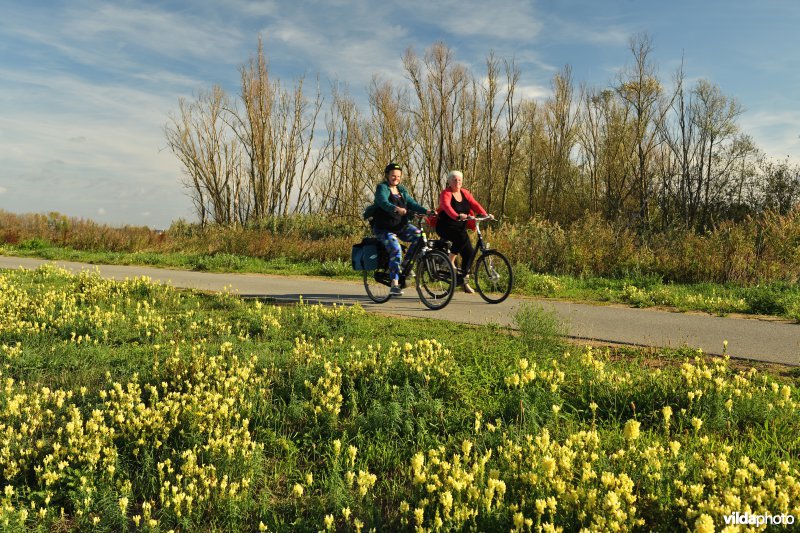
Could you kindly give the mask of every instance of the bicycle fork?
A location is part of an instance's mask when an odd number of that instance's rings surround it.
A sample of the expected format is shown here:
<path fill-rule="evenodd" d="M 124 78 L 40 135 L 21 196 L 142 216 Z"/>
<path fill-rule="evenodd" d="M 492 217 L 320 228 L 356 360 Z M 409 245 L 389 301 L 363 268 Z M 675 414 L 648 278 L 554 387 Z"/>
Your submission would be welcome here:
<path fill-rule="evenodd" d="M 403 284 L 405 283 L 405 279 L 411 275 L 416 256 L 421 247 L 425 245 L 422 238 L 420 238 L 411 245 L 407 249 L 400 266 L 400 276 Z"/>

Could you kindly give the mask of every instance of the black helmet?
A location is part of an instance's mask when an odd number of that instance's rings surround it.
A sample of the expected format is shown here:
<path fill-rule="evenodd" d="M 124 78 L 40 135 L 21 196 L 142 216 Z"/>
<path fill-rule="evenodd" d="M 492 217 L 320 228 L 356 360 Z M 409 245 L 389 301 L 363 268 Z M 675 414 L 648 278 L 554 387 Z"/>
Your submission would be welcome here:
<path fill-rule="evenodd" d="M 397 164 L 392 162 L 393 163 L 390 163 L 385 167 L 384 172 L 385 176 L 388 176 L 389 173 L 394 170 L 398 170 L 402 171 L 403 170 L 401 166 Z"/>

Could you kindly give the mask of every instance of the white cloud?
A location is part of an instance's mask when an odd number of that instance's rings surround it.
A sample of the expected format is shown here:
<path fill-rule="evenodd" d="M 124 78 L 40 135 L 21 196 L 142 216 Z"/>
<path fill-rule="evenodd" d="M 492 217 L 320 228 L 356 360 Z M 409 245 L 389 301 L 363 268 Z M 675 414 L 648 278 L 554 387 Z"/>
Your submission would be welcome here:
<path fill-rule="evenodd" d="M 433 2 L 426 0 L 415 0 L 404 3 L 404 14 L 426 23 L 435 25 L 444 36 L 448 34 L 461 37 L 503 41 L 532 42 L 538 37 L 544 26 L 544 18 L 537 13 L 533 2 L 521 2 L 514 0 L 495 0 L 491 2 L 476 0 L 452 0 Z"/>
<path fill-rule="evenodd" d="M 375 75 L 398 79 L 402 78 L 401 57 L 406 48 L 415 43 L 407 27 L 395 22 L 385 6 L 368 5 L 362 2 L 340 4 L 311 4 L 299 1 L 291 6 L 287 5 L 263 28 L 265 53 L 273 64 L 280 63 L 285 67 L 289 61 L 298 73 L 314 74 L 317 70 L 324 78 L 342 81 L 361 92 Z"/>
<path fill-rule="evenodd" d="M 0 195 L 4 194 L 9 191 L 8 190 L 7 188 L 0 186 Z"/>
<path fill-rule="evenodd" d="M 13 17 L 0 25 L 7 34 L 54 50 L 79 63 L 119 71 L 147 68 L 146 53 L 161 58 L 183 59 L 192 58 L 215 62 L 236 60 L 230 56 L 237 53 L 244 37 L 235 25 L 219 24 L 212 18 L 195 15 L 195 11 L 170 12 L 154 7 L 130 7 L 92 0 L 70 3 L 68 8 L 40 14 L 38 18 L 34 9 L 22 14 L 28 24 L 11 24 Z M 40 58 L 56 62 L 56 58 L 41 53 Z"/>
<path fill-rule="evenodd" d="M 171 219 L 186 215 L 189 204 L 179 180 L 180 167 L 176 158 L 165 149 L 163 130 L 169 111 L 177 107 L 177 93 L 158 94 L 126 85 L 107 85 L 92 83 L 65 74 L 43 75 L 14 73 L 0 70 L 0 76 L 9 81 L 4 95 L 15 104 L 0 114 L 0 144 L 5 147 L 0 161 L 4 170 L 0 175 L 6 183 L 16 182 L 39 183 L 38 190 L 47 190 L 47 197 L 41 198 L 30 188 L 18 189 L 14 197 L 19 209 L 26 211 L 53 210 L 73 216 L 91 217 L 96 214 L 91 204 L 103 203 L 113 222 L 118 223 L 149 206 L 156 206 L 164 219 L 157 222 L 166 225 Z M 116 201 L 117 192 L 134 184 L 148 192 L 135 195 L 135 203 L 127 212 Z M 30 86 L 38 87 L 35 97 L 31 97 Z"/>
<path fill-rule="evenodd" d="M 800 163 L 800 118 L 800 111 L 793 111 L 787 110 L 782 112 L 762 111 L 747 111 L 741 116 L 739 123 L 743 132 L 751 135 L 758 146 L 770 157 L 780 159 L 789 156 L 794 163 Z"/>
<path fill-rule="evenodd" d="M 106 209 L 101 207 L 97 209 L 97 215 L 102 216 L 106 215 Z"/>
<path fill-rule="evenodd" d="M 620 27 L 599 27 L 592 25 L 581 25 L 563 21 L 559 33 L 562 39 L 568 41 L 593 44 L 594 45 L 620 46 L 626 46 L 634 32 L 629 29 Z"/>
<path fill-rule="evenodd" d="M 551 88 L 546 86 L 533 84 L 534 85 L 526 84 L 521 84 L 516 87 L 516 91 L 518 94 L 518 98 L 524 99 L 543 100 L 552 96 L 553 92 Z"/>

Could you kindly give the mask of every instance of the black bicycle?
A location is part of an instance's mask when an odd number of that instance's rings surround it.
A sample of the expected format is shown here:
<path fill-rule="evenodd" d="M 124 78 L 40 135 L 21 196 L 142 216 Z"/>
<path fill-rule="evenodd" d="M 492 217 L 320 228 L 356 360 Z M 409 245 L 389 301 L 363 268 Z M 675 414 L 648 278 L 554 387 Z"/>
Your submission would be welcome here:
<path fill-rule="evenodd" d="M 408 278 L 414 277 L 418 295 L 423 304 L 433 310 L 441 309 L 449 303 L 455 291 L 456 285 L 456 274 L 448 254 L 451 243 L 440 240 L 429 240 L 423 228 L 420 238 L 405 251 L 399 278 L 400 287 L 405 289 Z M 370 299 L 376 303 L 384 303 L 393 296 L 390 292 L 391 280 L 389 269 L 388 255 L 383 246 L 379 245 L 378 262 L 376 269 L 363 271 L 364 286 Z M 424 215 L 415 215 L 416 219 Z"/>
<path fill-rule="evenodd" d="M 484 242 L 479 223 L 495 219 L 490 216 L 475 216 L 469 218 L 475 221 L 476 227 L 477 240 L 473 270 L 473 275 L 477 291 L 486 302 L 496 304 L 505 300 L 511 292 L 513 284 L 513 271 L 507 258 L 499 251 L 491 249 L 488 243 Z"/>

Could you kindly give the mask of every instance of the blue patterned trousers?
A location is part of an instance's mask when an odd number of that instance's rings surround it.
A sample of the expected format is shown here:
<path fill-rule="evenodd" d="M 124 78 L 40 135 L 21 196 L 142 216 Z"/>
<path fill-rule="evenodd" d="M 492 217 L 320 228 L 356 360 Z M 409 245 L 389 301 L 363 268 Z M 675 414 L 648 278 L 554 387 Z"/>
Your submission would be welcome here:
<path fill-rule="evenodd" d="M 382 242 L 389 256 L 389 272 L 392 280 L 398 280 L 400 273 L 400 266 L 402 259 L 402 252 L 399 240 L 410 243 L 411 246 L 420 238 L 421 230 L 408 223 L 402 230 L 396 233 L 389 231 L 376 228 L 374 231 L 375 236 Z"/>

